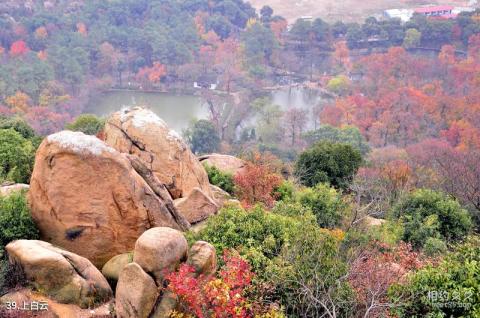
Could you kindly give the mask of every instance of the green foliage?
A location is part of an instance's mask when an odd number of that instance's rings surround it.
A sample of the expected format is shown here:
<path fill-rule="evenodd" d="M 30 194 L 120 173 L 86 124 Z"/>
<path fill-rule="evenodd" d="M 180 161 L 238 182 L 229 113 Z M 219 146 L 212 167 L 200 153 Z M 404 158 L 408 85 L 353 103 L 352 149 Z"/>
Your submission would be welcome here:
<path fill-rule="evenodd" d="M 34 155 L 34 148 L 31 141 L 26 139 L 18 132 L 11 128 L 9 129 L 0 129 L 0 179 L 21 183 L 28 183 L 30 178 L 31 172 L 33 167 Z"/>
<path fill-rule="evenodd" d="M 275 197 L 277 201 L 291 201 L 293 198 L 295 190 L 295 186 L 292 182 L 285 180 L 283 180 L 281 184 L 275 190 L 274 188 L 275 196 Z"/>
<path fill-rule="evenodd" d="M 230 194 L 233 195 L 234 191 L 234 184 L 233 177 L 232 175 L 228 173 L 224 173 L 214 166 L 210 166 L 205 164 L 204 166 L 208 175 L 209 181 L 212 184 L 219 187 Z"/>
<path fill-rule="evenodd" d="M 433 237 L 429 237 L 425 242 L 424 247 L 424 253 L 429 256 L 435 256 L 442 255 L 447 251 L 447 247 L 444 241 L 438 238 Z"/>
<path fill-rule="evenodd" d="M 385 220 L 385 222 L 378 226 L 373 226 L 369 227 L 368 232 L 368 236 L 371 240 L 381 242 L 393 246 L 399 243 L 402 239 L 404 234 L 404 230 L 403 223 L 398 220 Z"/>
<path fill-rule="evenodd" d="M 202 119 L 195 122 L 191 124 L 190 128 L 185 131 L 184 135 L 188 142 L 190 146 L 192 151 L 196 154 L 202 154 L 211 153 L 219 150 L 220 144 L 220 138 L 212 122 Z"/>
<path fill-rule="evenodd" d="M 318 225 L 323 228 L 334 228 L 339 226 L 343 216 L 345 216 L 348 207 L 342 198 L 341 194 L 339 193 L 333 188 L 325 184 L 319 183 L 313 188 L 307 188 L 299 192 L 296 199 L 301 205 L 310 209 L 316 217 Z"/>
<path fill-rule="evenodd" d="M 33 220 L 30 213 L 25 195 L 24 193 L 18 192 L 6 197 L 0 197 L 0 252 L 3 251 L 5 246 L 11 241 L 19 239 L 38 239 L 39 233 Z"/>
<path fill-rule="evenodd" d="M 292 231 L 301 224 L 310 223 L 314 223 L 311 215 L 307 211 L 305 216 L 298 215 L 294 217 L 287 216 L 273 212 L 269 213 L 265 211 L 260 207 L 256 207 L 249 211 L 245 210 L 239 206 L 233 205 L 225 207 L 216 215 L 208 219 L 206 227 L 197 233 L 188 233 L 190 241 L 203 240 L 208 242 L 215 246 L 217 251 L 234 248 L 238 250 L 250 263 L 257 274 L 261 275 L 265 267 L 274 257 L 278 255 L 282 247 L 291 235 Z"/>
<path fill-rule="evenodd" d="M 324 232 L 314 225 L 305 223 L 301 228 L 297 228 L 289 241 L 283 248 L 280 254 L 266 269 L 266 275 L 275 292 L 275 296 L 285 308 L 288 317 L 322 317 L 326 311 L 322 305 L 311 305 L 322 302 L 335 317 L 349 317 L 352 313 L 354 295 L 347 282 L 343 278 L 347 274 L 348 266 L 341 258 L 341 245 L 338 239 L 329 233 Z"/>
<path fill-rule="evenodd" d="M 419 46 L 421 41 L 421 34 L 417 29 L 411 28 L 407 30 L 405 36 L 403 43 L 403 45 L 406 49 Z"/>
<path fill-rule="evenodd" d="M 329 183 L 336 188 L 341 189 L 346 189 L 351 181 L 354 175 L 362 162 L 362 157 L 360 152 L 349 145 L 345 144 L 336 144 L 329 142 L 319 142 L 312 147 L 301 154 L 300 155 L 295 168 L 295 174 L 304 186 L 312 187 L 319 183 Z"/>
<path fill-rule="evenodd" d="M 329 81 L 327 85 L 327 89 L 334 93 L 338 94 L 339 95 L 344 95 L 348 93 L 350 89 L 350 80 L 344 75 L 340 75 L 335 77 L 330 80 Z"/>
<path fill-rule="evenodd" d="M 398 308 L 394 313 L 399 317 L 472 317 L 479 317 L 480 313 L 480 240 L 477 236 L 470 238 L 464 243 L 456 247 L 454 251 L 450 253 L 437 265 L 429 265 L 410 276 L 406 284 L 392 287 L 390 298 L 394 299 L 404 295 L 408 295 L 405 305 Z"/>
<path fill-rule="evenodd" d="M 31 139 L 35 136 L 35 132 L 32 127 L 29 126 L 22 118 L 18 117 L 0 117 L 0 129 L 7 129 L 11 128 L 21 134 L 23 138 L 27 139 Z"/>
<path fill-rule="evenodd" d="M 401 202 L 394 207 L 393 212 L 395 217 L 400 219 L 404 225 L 405 230 L 403 238 L 406 242 L 410 242 L 415 248 L 419 248 L 423 246 L 429 237 L 436 238 L 450 242 L 463 239 L 468 233 L 472 226 L 472 222 L 468 211 L 462 208 L 458 202 L 441 193 L 426 189 L 421 189 L 415 191 L 410 194 Z"/>
<path fill-rule="evenodd" d="M 105 123 L 104 119 L 98 118 L 97 116 L 90 114 L 82 114 L 75 119 L 72 123 L 66 125 L 66 129 L 83 132 L 84 134 L 91 135 L 95 135 L 100 132 L 103 128 Z"/>
<path fill-rule="evenodd" d="M 304 137 L 309 144 L 312 145 L 317 142 L 322 141 L 328 141 L 334 143 L 339 143 L 348 144 L 360 151 L 363 156 L 367 154 L 370 150 L 370 147 L 364 136 L 360 132 L 360 131 L 357 127 L 353 126 L 344 126 L 340 128 L 335 127 L 328 125 L 321 125 L 318 129 L 306 133 Z"/>

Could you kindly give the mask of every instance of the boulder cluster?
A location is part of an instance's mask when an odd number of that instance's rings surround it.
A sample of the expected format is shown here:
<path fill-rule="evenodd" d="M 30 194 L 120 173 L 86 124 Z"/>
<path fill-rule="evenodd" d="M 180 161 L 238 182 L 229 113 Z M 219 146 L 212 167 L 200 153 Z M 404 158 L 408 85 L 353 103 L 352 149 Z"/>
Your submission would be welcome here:
<path fill-rule="evenodd" d="M 172 130 L 157 116 L 147 109 L 136 107 L 115 112 L 106 122 L 102 140 L 79 132 L 64 131 L 48 136 L 41 144 L 36 155 L 30 186 L 16 186 L 28 189 L 27 196 L 33 218 L 39 229 L 42 240 L 20 240 L 9 243 L 6 248 L 11 265 L 24 275 L 29 287 L 3 296 L 1 302 L 25 299 L 47 299 L 59 317 L 77 314 L 87 317 L 99 317 L 114 310 L 118 317 L 167 317 L 178 306 L 176 297 L 165 288 L 165 275 L 177 269 L 184 261 L 195 267 L 197 275 L 210 275 L 216 272 L 216 251 L 208 242 L 196 242 L 190 249 L 182 232 L 216 213 L 229 196 L 222 190 L 210 184 L 205 169 L 178 134 Z M 220 159 L 213 154 L 209 164 L 218 165 L 219 169 L 242 169 L 242 162 L 233 157 Z"/>

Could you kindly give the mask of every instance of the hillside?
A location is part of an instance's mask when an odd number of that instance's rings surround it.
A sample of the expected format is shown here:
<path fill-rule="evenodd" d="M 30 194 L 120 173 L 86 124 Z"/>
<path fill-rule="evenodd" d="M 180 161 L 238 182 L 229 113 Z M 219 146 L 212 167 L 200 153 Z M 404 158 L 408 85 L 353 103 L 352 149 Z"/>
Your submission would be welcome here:
<path fill-rule="evenodd" d="M 4 1 L 0 5 L 0 318 L 300 318 L 455 317 L 478 318 L 480 314 L 480 43 L 480 10 L 451 15 L 449 10 L 435 8 L 414 15 L 408 20 L 368 17 L 355 22 L 345 17 L 288 20 L 267 5 L 258 10 L 242 0 L 49 0 Z M 368 1 L 348 7 L 304 2 L 307 13 L 341 10 L 365 15 L 393 3 Z M 290 10 L 286 15 L 304 14 Z"/>
<path fill-rule="evenodd" d="M 361 22 L 371 16 L 381 16 L 384 10 L 398 8 L 414 8 L 425 5 L 440 5 L 467 6 L 470 1 L 464 0 L 434 0 L 430 1 L 418 0 L 372 0 L 366 1 L 346 0 L 342 1 L 326 0 L 301 0 L 290 2 L 279 0 L 250 0 L 249 2 L 259 11 L 265 4 L 273 8 L 276 13 L 286 18 L 289 22 L 293 22 L 297 19 L 303 16 L 311 16 L 315 18 L 319 17 L 329 22 L 343 21 L 346 22 Z"/>

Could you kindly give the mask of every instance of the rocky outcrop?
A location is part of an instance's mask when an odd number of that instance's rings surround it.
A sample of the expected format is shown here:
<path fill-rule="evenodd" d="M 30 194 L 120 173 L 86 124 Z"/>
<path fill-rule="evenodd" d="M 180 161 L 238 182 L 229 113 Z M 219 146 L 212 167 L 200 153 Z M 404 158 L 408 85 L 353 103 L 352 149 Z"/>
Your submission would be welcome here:
<path fill-rule="evenodd" d="M 105 139 L 106 143 L 121 152 L 135 155 L 143 161 L 147 167 L 151 169 L 160 182 L 165 184 L 174 199 L 185 197 L 195 188 L 200 188 L 207 196 L 211 197 L 209 186 L 208 177 L 203 167 L 178 134 L 172 130 L 155 114 L 151 110 L 136 107 L 131 109 L 125 109 L 112 115 L 107 121 L 105 127 Z"/>
<path fill-rule="evenodd" d="M 187 219 L 189 223 L 196 223 L 203 220 L 216 213 L 219 209 L 219 205 L 212 199 L 208 196 L 199 188 L 194 188 L 187 197 L 181 198 L 174 201 L 174 205 L 181 215 L 182 215 Z"/>
<path fill-rule="evenodd" d="M 169 318 L 173 310 L 178 310 L 178 297 L 165 286 L 167 282 L 164 277 L 179 267 L 183 261 L 192 266 L 196 269 L 195 273 L 188 274 L 197 277 L 201 275 L 213 275 L 216 270 L 216 255 L 215 248 L 207 242 L 199 241 L 192 245 L 189 251 L 187 242 L 182 232 L 170 228 L 161 227 L 148 230 L 139 237 L 135 246 L 133 262 L 124 266 L 119 276 L 116 292 L 116 313 L 119 318 L 139 318 L 143 317 L 156 318 Z"/>
<path fill-rule="evenodd" d="M 133 261 L 142 267 L 146 272 L 150 274 L 155 278 L 157 285 L 162 286 L 164 276 L 177 267 L 181 261 L 186 259 L 187 254 L 188 244 L 183 234 L 179 231 L 170 228 L 162 227 L 153 228 L 143 233 L 138 239 L 135 245 Z"/>
<path fill-rule="evenodd" d="M 137 263 L 131 263 L 126 265 L 120 274 L 116 290 L 116 313 L 118 318 L 148 318 L 154 307 L 159 294 L 155 283 L 152 277 L 147 274 Z"/>
<path fill-rule="evenodd" d="M 184 229 L 176 221 L 170 210 L 161 199 L 135 170 L 126 155 L 120 153 L 95 137 L 78 132 L 63 131 L 49 136 L 44 139 L 37 152 L 28 197 L 33 217 L 41 233 L 43 239 L 89 259 L 100 268 L 113 256 L 133 250 L 137 238 L 149 228 L 163 226 L 179 229 Z"/>
<path fill-rule="evenodd" d="M 207 165 L 216 167 L 216 168 L 225 173 L 229 173 L 230 174 L 235 175 L 240 172 L 245 168 L 246 164 L 244 160 L 238 158 L 233 156 L 213 153 L 213 154 L 206 155 L 199 157 L 200 162 Z"/>
<path fill-rule="evenodd" d="M 0 186 L 0 196 L 7 196 L 15 192 L 28 191 L 29 187 L 29 185 L 27 184 L 7 184 L 9 185 L 4 185 Z"/>
<path fill-rule="evenodd" d="M 125 253 L 123 254 L 117 255 L 112 258 L 103 266 L 101 271 L 105 278 L 110 282 L 114 282 L 118 281 L 121 272 L 125 266 L 133 261 L 133 253 Z"/>
<path fill-rule="evenodd" d="M 188 255 L 188 259 L 187 263 L 191 265 L 195 268 L 197 275 L 201 274 L 206 275 L 211 275 L 215 273 L 217 269 L 217 265 L 216 254 L 215 248 L 209 243 L 202 241 L 198 241 L 193 244 L 189 251 Z"/>
<path fill-rule="evenodd" d="M 8 254 L 10 263 L 23 273 L 28 281 L 31 282 L 36 289 L 43 292 L 49 297 L 61 303 L 75 304 L 83 308 L 91 306 L 94 304 L 108 300 L 112 295 L 112 291 L 108 283 L 98 269 L 87 259 L 72 253 L 56 247 L 46 242 L 35 240 L 18 240 L 10 243 L 5 247 Z"/>

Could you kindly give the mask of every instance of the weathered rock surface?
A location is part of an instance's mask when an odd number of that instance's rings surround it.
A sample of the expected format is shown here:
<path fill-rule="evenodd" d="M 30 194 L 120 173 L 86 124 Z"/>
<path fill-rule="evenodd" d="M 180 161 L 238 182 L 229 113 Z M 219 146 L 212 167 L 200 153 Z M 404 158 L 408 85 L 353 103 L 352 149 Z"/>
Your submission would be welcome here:
<path fill-rule="evenodd" d="M 210 185 L 211 193 L 212 191 L 214 201 L 221 207 L 226 202 L 232 198 L 230 194 L 219 187 L 214 185 Z"/>
<path fill-rule="evenodd" d="M 181 198 L 174 201 L 174 205 L 180 213 L 182 215 L 187 219 L 189 223 L 196 223 L 205 219 L 214 214 L 218 211 L 219 207 L 215 201 L 214 201 L 208 196 L 199 188 L 194 188 L 187 197 Z"/>
<path fill-rule="evenodd" d="M 175 294 L 168 290 L 166 290 L 163 294 L 161 299 L 157 306 L 156 307 L 150 318 L 170 318 L 173 311 L 177 309 L 178 305 L 178 298 Z"/>
<path fill-rule="evenodd" d="M 370 227 L 373 226 L 381 226 L 382 224 L 386 222 L 386 220 L 384 219 L 375 218 L 370 216 L 366 216 L 364 220 L 364 224 Z"/>
<path fill-rule="evenodd" d="M 216 253 L 215 247 L 209 243 L 202 241 L 198 241 L 193 244 L 188 253 L 188 258 L 187 263 L 193 266 L 196 270 L 197 275 L 203 274 L 204 275 L 211 275 L 215 273 L 217 268 Z"/>
<path fill-rule="evenodd" d="M 105 142 L 120 152 L 137 155 L 153 172 L 160 181 L 167 186 L 174 199 L 187 196 L 196 187 L 200 188 L 206 195 L 211 196 L 209 186 L 208 177 L 203 167 L 178 134 L 172 130 L 155 114 L 149 110 L 137 107 L 125 109 L 112 115 L 107 121 L 105 127 Z"/>
<path fill-rule="evenodd" d="M 0 196 L 7 196 L 15 192 L 26 191 L 29 189 L 29 185 L 27 184 L 22 184 L 18 183 L 20 184 L 14 184 L 1 186 L 0 189 Z"/>
<path fill-rule="evenodd" d="M 226 155 L 213 153 L 214 154 L 205 155 L 198 158 L 202 164 L 206 164 L 210 166 L 213 166 L 225 173 L 229 173 L 234 175 L 240 172 L 244 169 L 246 165 L 245 161 L 236 157 L 230 155 Z"/>
<path fill-rule="evenodd" d="M 178 266 L 181 261 L 186 259 L 188 247 L 188 244 L 182 232 L 166 227 L 158 227 L 147 230 L 139 237 L 135 245 L 133 261 L 149 274 L 153 275 L 158 286 L 162 286 L 164 275 L 173 270 Z"/>
<path fill-rule="evenodd" d="M 153 278 L 146 273 L 137 263 L 130 263 L 123 268 L 119 278 L 116 290 L 116 313 L 118 318 L 148 318 L 153 309 L 158 296 L 158 290 Z"/>
<path fill-rule="evenodd" d="M 39 228 L 43 239 L 89 259 L 99 268 L 113 256 L 133 250 L 137 238 L 146 230 L 152 227 L 163 226 L 180 228 L 162 201 L 133 168 L 127 157 L 96 138 L 79 132 L 65 131 L 48 136 L 41 144 L 37 152 L 28 197 L 33 217 Z"/>
<path fill-rule="evenodd" d="M 110 259 L 102 268 L 102 273 L 107 280 L 114 281 L 118 281 L 118 280 L 120 273 L 126 265 L 132 262 L 133 262 L 133 253 L 126 253 L 118 255 L 117 255 Z"/>
<path fill-rule="evenodd" d="M 9 303 L 15 302 L 18 307 L 23 307 L 26 303 L 27 308 L 31 309 L 36 314 L 28 317 L 55 318 L 99 318 L 110 317 L 112 301 L 98 305 L 93 308 L 83 309 L 77 305 L 71 304 L 62 304 L 37 292 L 35 292 L 27 288 L 13 291 L 4 295 L 0 299 L 0 307 L 5 308 L 8 302 Z M 8 315 L 13 313 L 6 310 L 6 317 L 18 317 Z M 4 317 L 1 311 L 0 313 L 0 317 Z"/>
<path fill-rule="evenodd" d="M 6 246 L 6 250 L 9 256 L 10 263 L 22 270 L 28 281 L 32 282 L 33 286 L 58 302 L 78 305 L 83 308 L 91 306 L 96 303 L 108 300 L 113 294 L 109 284 L 97 268 L 87 259 L 72 253 L 56 247 L 46 242 L 35 240 L 18 240 L 10 243 Z"/>

